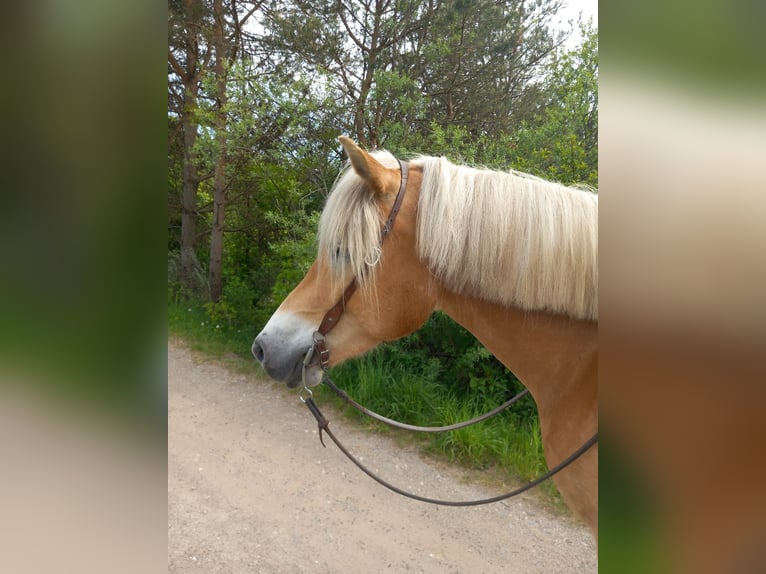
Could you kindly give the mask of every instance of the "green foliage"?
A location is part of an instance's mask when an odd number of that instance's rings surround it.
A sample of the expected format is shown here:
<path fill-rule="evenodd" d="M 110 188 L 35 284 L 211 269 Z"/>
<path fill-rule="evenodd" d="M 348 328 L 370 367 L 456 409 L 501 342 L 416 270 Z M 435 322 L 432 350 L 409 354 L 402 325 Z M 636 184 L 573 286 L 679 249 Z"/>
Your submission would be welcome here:
<path fill-rule="evenodd" d="M 385 344 L 365 356 L 347 362 L 335 368 L 332 377 L 358 401 L 387 417 L 422 426 L 446 425 L 472 418 L 489 411 L 523 389 L 518 380 L 467 331 L 442 313 L 438 312 L 431 316 L 423 327 L 405 339 Z M 545 471 L 536 407 L 532 398 L 528 396 L 494 419 L 466 429 L 432 436 L 430 446 L 456 460 L 467 461 L 478 466 L 496 464 L 519 477 L 530 479 Z M 548 486 L 549 493 L 555 488 Z"/>
<path fill-rule="evenodd" d="M 488 404 L 499 402 L 508 391 L 508 377 L 499 372 L 498 365 L 492 354 L 484 346 L 472 346 L 459 359 L 458 364 L 465 364 L 464 368 L 468 375 L 468 386 L 471 396 L 479 396 Z"/>
<path fill-rule="evenodd" d="M 261 275 L 269 278 L 268 288 L 261 295 L 256 302 L 252 325 L 259 328 L 263 326 L 279 305 L 303 278 L 308 271 L 316 255 L 316 232 L 319 216 L 318 212 L 307 214 L 300 211 L 289 218 L 273 212 L 265 216 L 280 231 L 279 235 L 281 238 L 268 246 L 269 257 L 266 263 L 261 269 Z"/>
<path fill-rule="evenodd" d="M 210 321 L 218 328 L 238 329 L 251 327 L 258 316 L 257 309 L 255 304 L 257 297 L 254 289 L 247 284 L 242 278 L 235 276 L 229 276 L 224 284 L 222 297 L 216 302 L 208 301 L 202 305 Z"/>
<path fill-rule="evenodd" d="M 230 327 L 232 326 L 233 322 L 237 315 L 236 310 L 227 302 L 223 296 L 217 301 L 211 301 L 205 302 L 203 306 L 210 321 L 215 324 L 217 329 L 220 329 L 222 323 L 226 323 Z"/>
<path fill-rule="evenodd" d="M 476 401 L 477 406 L 490 405 L 495 406 L 506 399 L 509 394 L 515 392 L 517 381 L 512 373 L 479 343 L 468 331 L 441 312 L 435 312 L 420 329 L 408 337 L 388 344 L 386 348 L 391 360 L 415 370 L 424 366 L 438 378 L 447 380 L 450 388 L 460 396 Z"/>
<path fill-rule="evenodd" d="M 244 358 L 254 371 L 261 373 L 257 363 L 252 360 L 249 349 L 255 334 L 252 329 L 245 327 L 230 327 L 226 324 L 212 322 L 205 308 L 204 303 L 192 301 L 187 301 L 180 303 L 169 303 L 167 309 L 168 331 L 169 336 L 182 337 L 194 349 L 215 356 L 224 356 L 232 354 Z"/>
<path fill-rule="evenodd" d="M 481 383 L 471 394 L 470 388 L 461 388 L 460 375 L 450 372 L 450 365 L 458 363 L 494 362 L 494 357 L 473 351 L 474 359 L 466 361 L 460 357 L 433 356 L 409 342 L 411 349 L 407 351 L 406 342 L 384 345 L 364 356 L 347 362 L 333 369 L 331 377 L 357 401 L 387 417 L 411 424 L 423 426 L 442 426 L 464 421 L 484 413 L 504 401 L 508 393 L 508 380 L 502 384 L 496 379 L 497 387 L 488 392 Z M 428 444 L 431 451 L 447 455 L 450 459 L 477 467 L 495 466 L 521 480 L 529 480 L 546 471 L 536 411 L 525 406 L 518 410 L 511 409 L 484 422 L 456 431 L 428 435 Z M 348 408 L 347 413 L 368 425 L 370 419 Z M 463 335 L 457 325 L 453 335 L 465 338 L 465 344 L 472 337 Z M 545 486 L 544 490 L 554 497 L 556 490 L 552 483 Z M 387 428 L 375 423 L 376 428 Z"/>
<path fill-rule="evenodd" d="M 517 169 L 567 184 L 583 183 L 596 187 L 598 182 L 598 110 L 597 106 L 598 80 L 598 49 L 597 32 L 588 24 L 583 24 L 580 29 L 584 39 L 581 45 L 570 51 L 555 54 L 543 87 L 546 98 L 539 111 L 530 119 L 522 123 L 514 135 L 514 164 Z"/>
<path fill-rule="evenodd" d="M 190 286 L 184 285 L 180 278 L 180 271 L 181 267 L 180 262 L 181 257 L 179 250 L 171 250 L 168 253 L 167 273 L 168 272 L 167 286 L 168 290 L 168 300 L 174 302 L 178 302 L 191 299 L 201 299 L 207 291 L 207 279 L 205 270 L 201 265 L 199 261 L 195 258 L 192 278 Z"/>
<path fill-rule="evenodd" d="M 223 294 L 219 302 L 223 302 L 230 308 L 229 317 L 226 318 L 230 326 L 247 327 L 252 325 L 256 316 L 256 309 L 255 305 L 257 298 L 255 290 L 243 279 L 235 275 L 231 275 L 226 278 L 223 289 Z"/>
<path fill-rule="evenodd" d="M 279 264 L 279 270 L 272 291 L 272 296 L 275 301 L 280 302 L 292 291 L 308 271 L 316 255 L 316 230 L 318 225 L 319 213 L 308 215 L 304 214 L 291 220 L 282 220 L 287 230 L 286 237 L 278 243 L 272 245 L 271 250 Z"/>

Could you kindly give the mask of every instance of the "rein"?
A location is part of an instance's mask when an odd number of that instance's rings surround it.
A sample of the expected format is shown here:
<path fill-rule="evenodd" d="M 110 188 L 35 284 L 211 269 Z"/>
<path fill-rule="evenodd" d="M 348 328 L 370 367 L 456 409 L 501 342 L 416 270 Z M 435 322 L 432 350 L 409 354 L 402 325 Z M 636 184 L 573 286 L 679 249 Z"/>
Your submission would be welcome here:
<path fill-rule="evenodd" d="M 460 429 L 488 419 L 506 409 L 529 393 L 527 388 L 498 407 L 474 419 L 446 426 L 426 427 L 411 425 L 392 420 L 368 409 L 353 400 L 327 376 L 329 364 L 329 351 L 326 341 L 326 335 L 335 327 L 345 311 L 347 302 L 359 287 L 355 277 L 346 288 L 337 302 L 324 316 L 313 336 L 313 344 L 308 350 L 303 362 L 303 376 L 304 386 L 299 396 L 316 420 L 318 425 L 320 443 L 325 447 L 323 433 L 327 434 L 346 457 L 371 478 L 388 489 L 403 496 L 423 502 L 439 505 L 457 507 L 482 505 L 502 501 L 525 492 L 550 478 L 568 466 L 598 442 L 598 432 L 565 459 L 544 474 L 528 483 L 510 492 L 490 498 L 468 501 L 451 501 L 429 498 L 405 491 L 382 479 L 366 467 L 346 449 L 329 428 L 329 422 L 313 400 L 313 393 L 306 383 L 306 372 L 317 360 L 323 372 L 322 382 L 348 404 L 366 415 L 395 428 L 423 432 L 442 432 Z M 405 195 L 409 170 L 409 163 L 398 159 L 401 171 L 401 180 L 400 187 L 389 215 L 381 229 L 380 238 L 381 245 L 391 232 Z"/>
<path fill-rule="evenodd" d="M 412 425 L 395 421 L 368 409 L 353 400 L 328 377 L 326 371 L 322 382 L 348 404 L 360 412 L 374 419 L 384 423 L 394 428 L 411 431 L 431 433 L 451 431 L 461 429 L 483 421 L 488 419 L 508 408 L 529 393 L 528 389 L 523 390 L 506 402 L 486 413 L 477 417 L 463 422 L 445 426 L 436 426 L 428 427 Z"/>
<path fill-rule="evenodd" d="M 364 465 L 352 454 L 344 446 L 329 428 L 329 423 L 313 400 L 313 392 L 305 386 L 300 397 L 315 418 L 318 425 L 320 441 L 324 447 L 323 432 L 327 434 L 346 457 L 371 478 L 386 488 L 405 497 L 427 503 L 444 506 L 456 507 L 475 506 L 499 502 L 518 495 L 534 487 L 550 478 L 568 466 L 583 454 L 598 441 L 598 432 L 594 435 L 580 447 L 557 465 L 544 474 L 524 485 L 507 493 L 489 498 L 476 500 L 460 501 L 441 500 L 422 496 L 404 490 L 397 487 L 378 476 Z M 467 423 L 472 425 L 472 420 Z"/>

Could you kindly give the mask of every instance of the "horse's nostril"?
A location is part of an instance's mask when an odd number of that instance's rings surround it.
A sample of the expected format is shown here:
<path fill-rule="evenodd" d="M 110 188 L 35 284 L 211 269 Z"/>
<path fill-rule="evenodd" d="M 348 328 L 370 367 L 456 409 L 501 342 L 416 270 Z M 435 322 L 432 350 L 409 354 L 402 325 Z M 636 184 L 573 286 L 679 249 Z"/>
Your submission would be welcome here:
<path fill-rule="evenodd" d="M 265 355 L 264 351 L 260 344 L 256 340 L 253 344 L 251 349 L 252 353 L 255 358 L 259 363 L 263 363 Z"/>

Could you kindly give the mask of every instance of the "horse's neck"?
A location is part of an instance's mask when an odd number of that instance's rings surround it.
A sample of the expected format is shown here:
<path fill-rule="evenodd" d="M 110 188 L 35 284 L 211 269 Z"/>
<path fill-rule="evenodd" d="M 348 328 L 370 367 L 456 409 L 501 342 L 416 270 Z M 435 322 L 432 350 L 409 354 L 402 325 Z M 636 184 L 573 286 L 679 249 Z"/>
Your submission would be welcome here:
<path fill-rule="evenodd" d="M 597 324 L 546 313 L 525 311 L 458 295 L 444 291 L 439 298 L 439 308 L 468 330 L 528 387 L 542 412 L 557 410 L 570 401 L 573 394 L 577 394 L 589 409 L 594 409 L 597 401 Z"/>

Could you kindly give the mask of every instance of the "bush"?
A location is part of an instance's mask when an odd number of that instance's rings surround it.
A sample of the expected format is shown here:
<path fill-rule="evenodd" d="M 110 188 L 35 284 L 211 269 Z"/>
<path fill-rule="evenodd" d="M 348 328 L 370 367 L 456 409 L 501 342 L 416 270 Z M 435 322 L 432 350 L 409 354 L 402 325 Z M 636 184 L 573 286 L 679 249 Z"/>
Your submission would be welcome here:
<path fill-rule="evenodd" d="M 255 304 L 257 297 L 255 290 L 243 279 L 237 276 L 231 276 L 227 280 L 223 288 L 223 294 L 220 301 L 224 303 L 226 307 L 230 308 L 231 317 L 225 316 L 223 317 L 230 322 L 230 327 L 247 327 L 252 326 L 255 322 L 257 314 L 257 309 Z"/>
<path fill-rule="evenodd" d="M 184 285 L 181 276 L 181 258 L 180 251 L 176 250 L 170 250 L 168 254 L 167 270 L 168 274 L 168 300 L 177 303 L 181 301 L 192 300 L 197 300 L 205 296 L 208 293 L 206 272 L 196 256 L 194 256 L 193 269 L 188 285 Z"/>
<path fill-rule="evenodd" d="M 285 239 L 270 246 L 271 255 L 267 266 L 259 271 L 272 279 L 272 283 L 266 294 L 258 300 L 253 316 L 255 326 L 262 327 L 280 304 L 303 278 L 308 271 L 316 256 L 316 230 L 318 225 L 319 213 L 308 215 L 304 214 L 291 220 L 281 221 L 280 216 L 271 213 L 271 219 L 285 226 Z"/>

